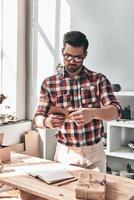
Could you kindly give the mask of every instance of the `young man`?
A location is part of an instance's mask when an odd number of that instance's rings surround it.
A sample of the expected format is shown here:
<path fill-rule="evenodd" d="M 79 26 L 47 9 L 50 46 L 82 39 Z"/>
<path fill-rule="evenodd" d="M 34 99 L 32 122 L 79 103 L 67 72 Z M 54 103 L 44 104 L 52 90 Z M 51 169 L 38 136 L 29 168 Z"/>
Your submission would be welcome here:
<path fill-rule="evenodd" d="M 55 156 L 55 161 L 76 165 L 87 168 L 92 169 L 97 169 L 102 172 L 106 172 L 106 159 L 101 142 L 101 138 L 103 134 L 103 124 L 102 120 L 112 120 L 120 117 L 121 113 L 121 108 L 113 93 L 111 84 L 104 74 L 91 71 L 84 66 L 83 62 L 87 55 L 88 41 L 85 35 L 78 31 L 72 31 L 68 32 L 64 35 L 62 52 L 64 64 L 64 70 L 60 73 L 53 76 L 49 77 L 43 81 L 41 88 L 40 96 L 40 100 L 36 111 L 34 117 L 34 122 L 36 127 L 45 128 L 58 128 L 58 131 L 56 133 L 57 144 Z M 54 114 L 48 114 L 51 106 L 63 108 L 67 109 L 69 111 L 75 111 L 70 114 L 67 120 L 64 115 Z"/>

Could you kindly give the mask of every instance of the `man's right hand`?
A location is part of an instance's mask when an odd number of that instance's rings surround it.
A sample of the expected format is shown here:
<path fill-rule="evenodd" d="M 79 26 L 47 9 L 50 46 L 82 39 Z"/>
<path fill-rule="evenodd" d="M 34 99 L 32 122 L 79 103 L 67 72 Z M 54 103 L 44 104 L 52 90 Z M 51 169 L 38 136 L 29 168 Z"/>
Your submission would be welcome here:
<path fill-rule="evenodd" d="M 65 115 L 59 114 L 60 113 L 56 114 L 51 114 L 46 118 L 44 123 L 46 123 L 44 125 L 49 128 L 60 128 L 64 123 L 65 119 Z"/>

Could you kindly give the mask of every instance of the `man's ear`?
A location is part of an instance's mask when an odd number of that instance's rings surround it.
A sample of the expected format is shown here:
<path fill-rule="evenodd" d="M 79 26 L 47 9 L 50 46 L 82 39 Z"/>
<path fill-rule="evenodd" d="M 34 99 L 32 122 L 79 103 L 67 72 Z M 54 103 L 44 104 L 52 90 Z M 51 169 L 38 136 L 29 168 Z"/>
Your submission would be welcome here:
<path fill-rule="evenodd" d="M 85 59 L 88 53 L 88 51 L 86 51 L 85 54 Z"/>
<path fill-rule="evenodd" d="M 65 48 L 63 46 L 62 50 L 62 54 L 64 54 L 64 52 Z"/>

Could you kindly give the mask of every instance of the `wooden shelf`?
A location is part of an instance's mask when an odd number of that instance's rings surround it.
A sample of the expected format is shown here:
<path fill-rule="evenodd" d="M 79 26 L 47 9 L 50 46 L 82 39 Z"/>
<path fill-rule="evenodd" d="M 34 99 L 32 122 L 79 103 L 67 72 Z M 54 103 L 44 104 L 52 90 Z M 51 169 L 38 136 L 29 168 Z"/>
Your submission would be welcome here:
<path fill-rule="evenodd" d="M 130 96 L 130 97 L 133 96 L 134 96 L 134 91 L 122 91 L 120 92 L 115 92 L 113 93 L 117 96 L 121 96 L 128 97 Z"/>
<path fill-rule="evenodd" d="M 126 159 L 132 161 L 130 162 L 134 162 L 134 154 L 127 145 L 128 145 L 129 141 L 133 140 L 134 136 L 134 116 L 132 116 L 131 120 L 127 119 L 122 119 L 110 121 L 107 122 L 107 148 L 105 149 L 104 150 L 107 156 L 112 158 L 110 161 L 111 167 L 115 168 L 116 169 L 124 168 L 124 166 L 122 166 L 122 161 L 119 160 L 116 164 L 112 164 L 112 160 L 120 158 L 121 159 Z M 119 92 L 114 92 L 115 95 L 119 101 L 123 109 L 125 105 L 130 105 L 132 110 L 131 114 L 133 114 L 134 103 L 134 91 L 121 91 Z"/>
<path fill-rule="evenodd" d="M 133 152 L 127 147 L 121 147 L 120 149 L 110 152 L 108 152 L 105 148 L 104 150 L 106 155 L 119 158 L 123 158 L 127 159 L 134 160 L 134 152 Z"/>
<path fill-rule="evenodd" d="M 107 125 L 110 126 L 122 127 L 127 128 L 134 128 L 134 120 L 125 120 L 127 121 L 121 120 L 118 121 L 116 120 L 112 121 L 107 122 Z"/>

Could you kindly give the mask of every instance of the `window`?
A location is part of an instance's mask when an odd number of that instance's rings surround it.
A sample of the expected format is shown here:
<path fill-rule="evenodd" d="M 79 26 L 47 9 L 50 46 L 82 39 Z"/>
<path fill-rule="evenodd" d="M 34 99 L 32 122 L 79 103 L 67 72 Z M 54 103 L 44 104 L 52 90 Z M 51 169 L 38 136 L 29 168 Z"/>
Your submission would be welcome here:
<path fill-rule="evenodd" d="M 1 79 L 2 77 L 1 77 L 1 74 L 2 74 L 2 58 L 1 58 L 2 57 L 1 47 L 2 47 L 2 0 L 0 0 L 0 94 L 1 94 L 1 89 L 2 89 L 2 79 Z M 0 108 L 0 109 L 2 109 Z M 0 110 L 0 111 L 2 111 Z"/>
<path fill-rule="evenodd" d="M 38 66 L 37 71 L 37 84 L 38 88 L 37 91 L 41 90 L 40 89 L 40 86 L 43 79 L 51 75 L 53 75 L 57 64 L 62 61 L 61 49 L 62 47 L 63 38 L 63 34 L 68 31 L 69 31 L 70 27 L 70 8 L 66 0 L 57 1 L 53 0 L 49 0 L 45 1 L 39 0 L 38 3 L 38 20 L 37 24 L 38 28 L 38 35 L 37 62 L 38 60 L 37 65 Z M 48 59 L 44 59 L 45 56 Z M 51 7 L 51 11 L 50 13 L 50 9 Z M 66 17 L 65 15 L 66 12 Z"/>
<path fill-rule="evenodd" d="M 5 1 L 1 1 L 2 18 L 1 29 L 1 89 L 1 93 L 5 94 L 8 98 L 3 102 L 2 109 L 2 113 L 8 112 L 6 108 L 12 112 L 16 112 L 16 86 L 16 73 L 17 67 L 16 69 L 17 63 L 17 2 L 14 0 L 10 2 L 11 1 L 3 0 Z"/>
<path fill-rule="evenodd" d="M 1 54 L 0 59 L 0 93 L 3 93 L 6 97 L 7 95 L 7 99 L 2 102 L 0 109 L 0 113 L 4 114 L 8 113 L 11 114 L 15 113 L 16 116 L 20 119 L 25 118 L 25 51 L 24 53 L 25 47 L 25 28 L 23 28 L 25 24 L 25 21 L 23 21 L 25 14 L 24 12 L 25 4 L 23 0 L 18 0 L 20 1 L 14 0 L 11 1 L 7 0 L 0 0 L 0 35 L 0 50 Z"/>

